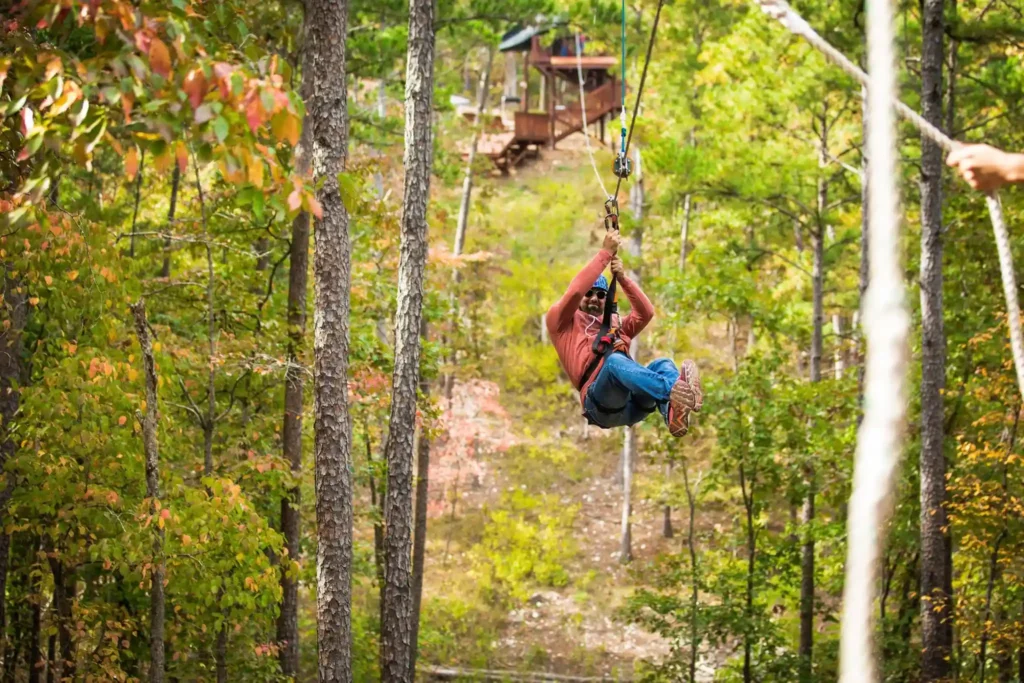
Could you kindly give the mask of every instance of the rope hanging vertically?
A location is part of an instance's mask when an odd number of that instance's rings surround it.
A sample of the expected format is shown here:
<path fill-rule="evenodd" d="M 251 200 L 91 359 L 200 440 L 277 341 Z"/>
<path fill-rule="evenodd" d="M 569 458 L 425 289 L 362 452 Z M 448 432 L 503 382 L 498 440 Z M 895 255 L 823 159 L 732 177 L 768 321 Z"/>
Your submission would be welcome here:
<path fill-rule="evenodd" d="M 640 81 L 628 131 L 624 126 L 622 133 L 624 141 L 621 147 L 621 155 L 625 163 L 628 158 L 628 152 L 634 129 L 650 62 L 662 10 L 665 0 L 659 0 L 648 44 Z M 622 65 L 623 97 L 621 113 L 625 113 L 625 12 L 623 3 L 622 28 L 623 42 Z M 617 198 L 623 177 L 619 174 L 612 198 Z"/>
<path fill-rule="evenodd" d="M 585 88 L 582 64 L 582 42 L 578 31 L 575 36 L 575 41 L 577 60 L 577 70 L 579 85 L 579 93 L 581 112 L 583 131 L 585 138 L 585 143 L 590 162 L 602 191 L 605 197 L 609 196 L 608 191 L 597 165 L 591 144 L 588 123 L 585 98 Z"/>
<path fill-rule="evenodd" d="M 1022 333 L 1016 281 L 1009 238 L 1000 200 L 996 192 L 986 196 L 986 202 L 992 225 L 998 253 L 1006 307 L 1007 321 L 1019 392 L 1024 401 L 1024 333 Z M 803 38 L 845 72 L 870 89 L 868 75 L 822 37 L 798 14 L 783 0 L 754 0 L 764 12 L 784 25 L 790 32 Z M 948 153 L 961 145 L 949 137 L 900 100 L 893 90 L 890 101 L 897 113 L 917 128 L 921 133 Z"/>
<path fill-rule="evenodd" d="M 871 0 L 868 10 L 868 59 L 871 78 L 868 84 L 867 141 L 869 202 L 868 207 L 871 236 L 869 247 L 870 279 L 863 306 L 867 345 L 863 419 L 858 432 L 853 488 L 850 503 L 841 632 L 840 683 L 874 683 L 877 679 L 874 649 L 873 609 L 879 560 L 891 504 L 893 484 L 900 455 L 907 403 L 907 353 L 910 325 L 901 260 L 896 133 L 894 107 L 896 89 L 891 0 Z"/>

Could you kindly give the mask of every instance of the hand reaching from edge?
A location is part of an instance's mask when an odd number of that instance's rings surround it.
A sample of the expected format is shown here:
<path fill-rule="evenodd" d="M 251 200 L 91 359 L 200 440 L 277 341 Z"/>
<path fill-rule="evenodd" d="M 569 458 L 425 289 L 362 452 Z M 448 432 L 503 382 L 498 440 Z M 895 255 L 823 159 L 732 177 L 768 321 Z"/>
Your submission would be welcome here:
<path fill-rule="evenodd" d="M 991 146 L 982 144 L 966 145 L 950 153 L 946 161 L 949 166 L 956 168 L 967 183 L 974 189 L 986 192 L 995 190 L 1007 183 L 1020 181 L 1024 172 L 1024 155 L 1008 153 Z"/>

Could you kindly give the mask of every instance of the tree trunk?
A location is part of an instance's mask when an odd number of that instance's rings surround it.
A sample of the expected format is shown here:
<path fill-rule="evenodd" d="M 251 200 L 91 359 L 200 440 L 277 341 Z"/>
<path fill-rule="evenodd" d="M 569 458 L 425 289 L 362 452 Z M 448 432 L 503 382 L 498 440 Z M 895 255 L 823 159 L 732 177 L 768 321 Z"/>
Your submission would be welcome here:
<path fill-rule="evenodd" d="M 624 436 L 622 456 L 623 498 L 621 522 L 620 548 L 619 559 L 620 563 L 626 564 L 632 561 L 631 544 L 631 497 L 633 466 L 637 441 L 634 427 L 627 427 L 624 431 Z"/>
<path fill-rule="evenodd" d="M 76 597 L 77 579 L 74 573 L 62 562 L 54 548 L 48 548 L 48 559 L 54 583 L 53 601 L 60 653 L 56 666 L 57 673 L 54 677 L 58 680 L 68 679 L 74 680 L 76 663 L 72 633 L 73 605 Z M 38 633 L 32 644 L 38 660 L 39 649 Z"/>
<path fill-rule="evenodd" d="M 134 259 L 136 250 L 135 248 L 137 225 L 137 221 L 141 196 L 141 189 L 144 171 L 145 149 L 143 148 L 141 154 L 137 171 L 134 193 L 134 204 L 130 236 L 129 256 Z"/>
<path fill-rule="evenodd" d="M 920 494 L 922 682 L 945 680 L 951 676 L 950 657 L 953 639 L 949 602 L 951 598 L 950 551 L 945 503 L 944 408 L 942 396 L 945 384 L 946 343 L 943 318 L 943 256 L 941 179 L 943 158 L 941 149 L 922 136 L 920 296 L 921 300 L 922 340 Z M 942 85 L 944 17 L 942 0 L 924 0 L 922 28 L 922 104 L 924 118 L 938 126 L 942 125 Z"/>
<path fill-rule="evenodd" d="M 833 332 L 836 338 L 833 356 L 834 364 L 834 378 L 841 381 L 845 373 L 845 365 L 846 365 L 844 353 L 843 334 L 844 334 L 842 316 L 838 313 L 833 313 L 832 320 Z"/>
<path fill-rule="evenodd" d="M 680 241 L 680 255 L 679 264 L 681 273 L 685 271 L 685 265 L 688 253 L 688 244 L 690 223 L 691 219 L 692 203 L 691 194 L 687 193 L 684 198 L 683 213 Z"/>
<path fill-rule="evenodd" d="M 688 467 L 684 460 L 682 468 L 689 512 L 687 542 L 687 547 L 689 552 L 691 577 L 690 618 L 690 644 L 689 683 L 696 683 L 696 668 L 699 650 L 699 623 L 697 610 L 699 602 L 699 596 L 698 565 L 695 536 L 696 488 L 699 484 L 700 476 L 697 483 L 691 486 L 688 475 Z"/>
<path fill-rule="evenodd" d="M 289 267 L 287 316 L 288 328 L 288 366 L 285 377 L 282 453 L 296 478 L 301 477 L 305 369 L 301 364 L 301 353 L 306 335 L 310 224 L 310 215 L 303 211 L 296 216 L 292 224 Z M 281 501 L 281 526 L 288 558 L 282 562 L 281 575 L 282 599 L 276 633 L 282 674 L 287 677 L 299 678 L 298 590 L 297 565 L 299 559 L 301 534 L 300 517 L 300 487 L 295 485 Z M 304 124 L 295 156 L 296 171 L 304 178 L 309 174 L 310 127 Z M 304 68 L 301 89 L 303 98 L 308 101 L 314 85 L 304 77 L 308 73 Z"/>
<path fill-rule="evenodd" d="M 34 587 L 34 598 L 31 609 L 31 625 L 29 633 L 29 645 L 27 654 L 28 678 L 29 683 L 39 683 L 41 674 L 45 666 L 49 666 L 50 670 L 59 672 L 62 668 L 56 658 L 52 656 L 48 663 L 42 660 L 42 653 L 40 645 L 42 618 L 42 597 L 38 577 L 35 581 L 31 582 Z M 54 595 L 54 600 L 56 603 L 58 588 L 55 584 Z"/>
<path fill-rule="evenodd" d="M 869 202 L 870 190 L 868 166 L 869 162 L 866 151 L 868 147 L 868 104 L 866 87 L 862 91 L 862 147 L 863 151 L 862 162 L 861 211 L 862 211 L 860 248 L 859 291 L 858 300 L 862 308 L 870 278 L 870 258 L 869 254 L 870 234 Z M 863 406 L 863 393 L 866 365 L 863 361 L 866 355 L 858 343 L 857 347 L 858 369 L 858 406 Z M 863 415 L 863 410 L 858 409 L 858 427 Z"/>
<path fill-rule="evenodd" d="M 620 562 L 625 564 L 632 560 L 631 543 L 632 485 L 633 474 L 637 452 L 637 438 L 634 426 L 625 429 L 622 455 L 623 501 L 620 546 Z M 630 277 L 639 284 L 641 278 L 640 269 L 640 261 L 642 257 L 643 234 L 642 223 L 645 198 L 640 150 L 638 146 L 635 150 L 635 179 L 630 191 L 630 207 L 637 224 L 626 243 L 626 249 L 634 261 L 635 268 L 630 271 Z M 631 340 L 630 355 L 635 360 L 639 361 L 640 347 L 639 340 L 635 337 Z"/>
<path fill-rule="evenodd" d="M 167 233 L 173 232 L 177 200 L 181 174 L 179 165 L 175 164 L 172 176 L 172 183 L 170 199 L 170 205 L 168 210 L 167 225 Z M 170 256 L 172 244 L 170 238 L 166 238 L 164 244 L 164 254 L 162 266 L 159 276 L 166 279 L 170 276 L 171 264 L 171 258 Z"/>
<path fill-rule="evenodd" d="M 22 335 L 28 316 L 27 298 L 22 283 L 12 277 L 9 264 L 0 263 L 3 273 L 3 311 L 5 319 L 11 323 L 5 328 L 0 326 L 0 472 L 5 472 L 7 460 L 17 452 L 17 443 L 11 431 L 12 424 L 20 406 L 20 391 L 16 388 L 22 386 L 22 367 L 21 360 L 23 349 Z M 6 589 L 9 551 L 11 540 L 9 534 L 0 530 L 0 601 L 0 633 L 6 625 Z M 5 513 L 14 489 L 14 478 L 7 473 L 0 495 L 0 514 Z M 5 652 L 9 644 L 6 638 L 0 638 L 0 653 Z"/>
<path fill-rule="evenodd" d="M 494 54 L 494 49 L 488 49 L 487 65 L 481 74 L 478 102 L 478 114 L 476 124 L 476 130 L 473 135 L 467 161 L 459 212 L 453 254 L 457 256 L 461 254 L 464 248 L 473 183 L 473 166 L 479 141 L 484 123 L 484 111 L 490 86 L 490 78 Z"/>
<path fill-rule="evenodd" d="M 143 360 L 146 396 L 146 411 L 142 418 L 142 423 L 147 496 L 150 500 L 150 515 L 158 515 L 160 495 L 159 470 L 159 450 L 157 434 L 159 418 L 156 367 L 144 300 L 131 306 Z M 164 529 L 154 523 L 153 556 L 153 567 L 151 581 L 150 610 L 150 682 L 163 683 L 165 667 L 165 652 L 164 633 L 165 611 L 164 579 L 166 572 L 166 561 L 164 557 Z"/>
<path fill-rule="evenodd" d="M 674 538 L 674 533 L 672 522 L 672 508 L 667 502 L 663 507 L 662 534 L 663 538 Z M 665 475 L 666 485 L 670 484 L 673 470 L 673 464 L 670 460 L 666 465 L 665 470 Z"/>
<path fill-rule="evenodd" d="M 815 541 L 813 531 L 815 512 L 816 482 L 814 465 L 808 462 L 805 473 L 806 493 L 802 513 L 803 536 L 801 558 L 800 623 L 799 649 L 801 681 L 810 681 L 813 672 L 814 607 L 815 577 Z M 829 186 L 823 174 L 818 181 L 817 196 L 817 224 L 811 231 L 813 255 L 812 284 L 812 335 L 810 357 L 810 382 L 816 383 L 821 381 L 824 315 L 823 308 L 824 284 L 824 243 L 827 223 L 825 213 L 827 209 Z M 828 162 L 828 136 L 827 109 L 820 118 L 821 131 L 819 164 L 823 170 Z"/>
<path fill-rule="evenodd" d="M 748 625 L 753 621 L 754 575 L 756 559 L 756 531 L 754 527 L 753 514 L 754 495 L 753 490 L 753 481 L 748 482 L 744 465 L 740 463 L 739 476 L 745 512 L 746 524 L 745 528 L 747 545 L 747 565 L 746 580 L 745 613 Z M 744 645 L 743 678 L 744 683 L 752 683 L 752 658 L 753 634 L 750 629 L 745 629 L 743 637 Z"/>
<path fill-rule="evenodd" d="M 321 683 L 352 680 L 351 653 L 351 590 L 353 518 L 351 468 L 351 431 L 347 394 L 349 339 L 351 252 L 348 216 L 336 177 L 345 170 L 348 132 L 345 41 L 338 37 L 347 35 L 348 0 L 306 0 L 306 38 L 303 53 L 303 78 L 312 83 L 306 102 L 306 124 L 309 128 L 311 167 L 323 216 L 315 223 L 314 267 L 315 297 L 314 356 L 314 383 L 315 483 L 317 530 L 317 574 L 318 678 Z"/>
<path fill-rule="evenodd" d="M 429 196 L 433 146 L 432 115 L 434 60 L 434 0 L 412 0 L 410 8 L 406 82 L 405 179 L 401 232 L 395 361 L 391 415 L 385 453 L 388 470 L 388 480 L 385 504 L 385 558 L 384 616 L 381 632 L 381 672 L 384 683 L 411 683 L 414 677 L 411 664 L 412 602 L 410 557 L 412 536 L 412 477 L 423 295 L 428 236 L 426 213 Z"/>
<path fill-rule="evenodd" d="M 412 567 L 412 631 L 410 639 L 411 650 L 410 655 L 410 668 L 414 673 L 418 652 L 418 639 L 424 575 L 429 485 L 429 474 L 431 442 L 425 430 L 420 428 L 416 442 L 417 469 Z M 428 381 L 421 375 L 419 386 L 420 393 L 424 400 L 428 400 L 430 387 Z M 427 341 L 427 325 L 424 319 L 421 329 L 423 341 Z"/>

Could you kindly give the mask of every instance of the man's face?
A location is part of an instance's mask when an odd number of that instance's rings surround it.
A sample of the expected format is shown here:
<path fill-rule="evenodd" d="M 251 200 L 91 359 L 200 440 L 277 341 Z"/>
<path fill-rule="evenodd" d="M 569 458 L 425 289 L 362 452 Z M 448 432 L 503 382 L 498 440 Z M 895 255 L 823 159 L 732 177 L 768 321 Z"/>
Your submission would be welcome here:
<path fill-rule="evenodd" d="M 606 294 L 605 290 L 591 288 L 584 296 L 578 308 L 584 312 L 595 316 L 599 316 L 603 313 L 604 307 L 604 301 Z"/>

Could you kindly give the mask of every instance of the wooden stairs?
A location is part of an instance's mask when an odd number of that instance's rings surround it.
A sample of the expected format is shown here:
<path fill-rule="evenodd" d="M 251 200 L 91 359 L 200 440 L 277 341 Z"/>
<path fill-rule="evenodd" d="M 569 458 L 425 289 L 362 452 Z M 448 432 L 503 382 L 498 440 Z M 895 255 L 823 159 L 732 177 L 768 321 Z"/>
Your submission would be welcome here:
<path fill-rule="evenodd" d="M 488 156 L 503 174 L 507 173 L 528 155 L 536 156 L 541 146 L 554 144 L 575 133 L 583 130 L 583 108 L 578 100 L 548 112 L 515 112 L 514 128 L 502 132 L 482 134 L 478 142 L 477 153 Z M 588 126 L 596 123 L 606 116 L 617 114 L 621 106 L 617 82 L 613 79 L 585 93 L 586 117 Z"/>

